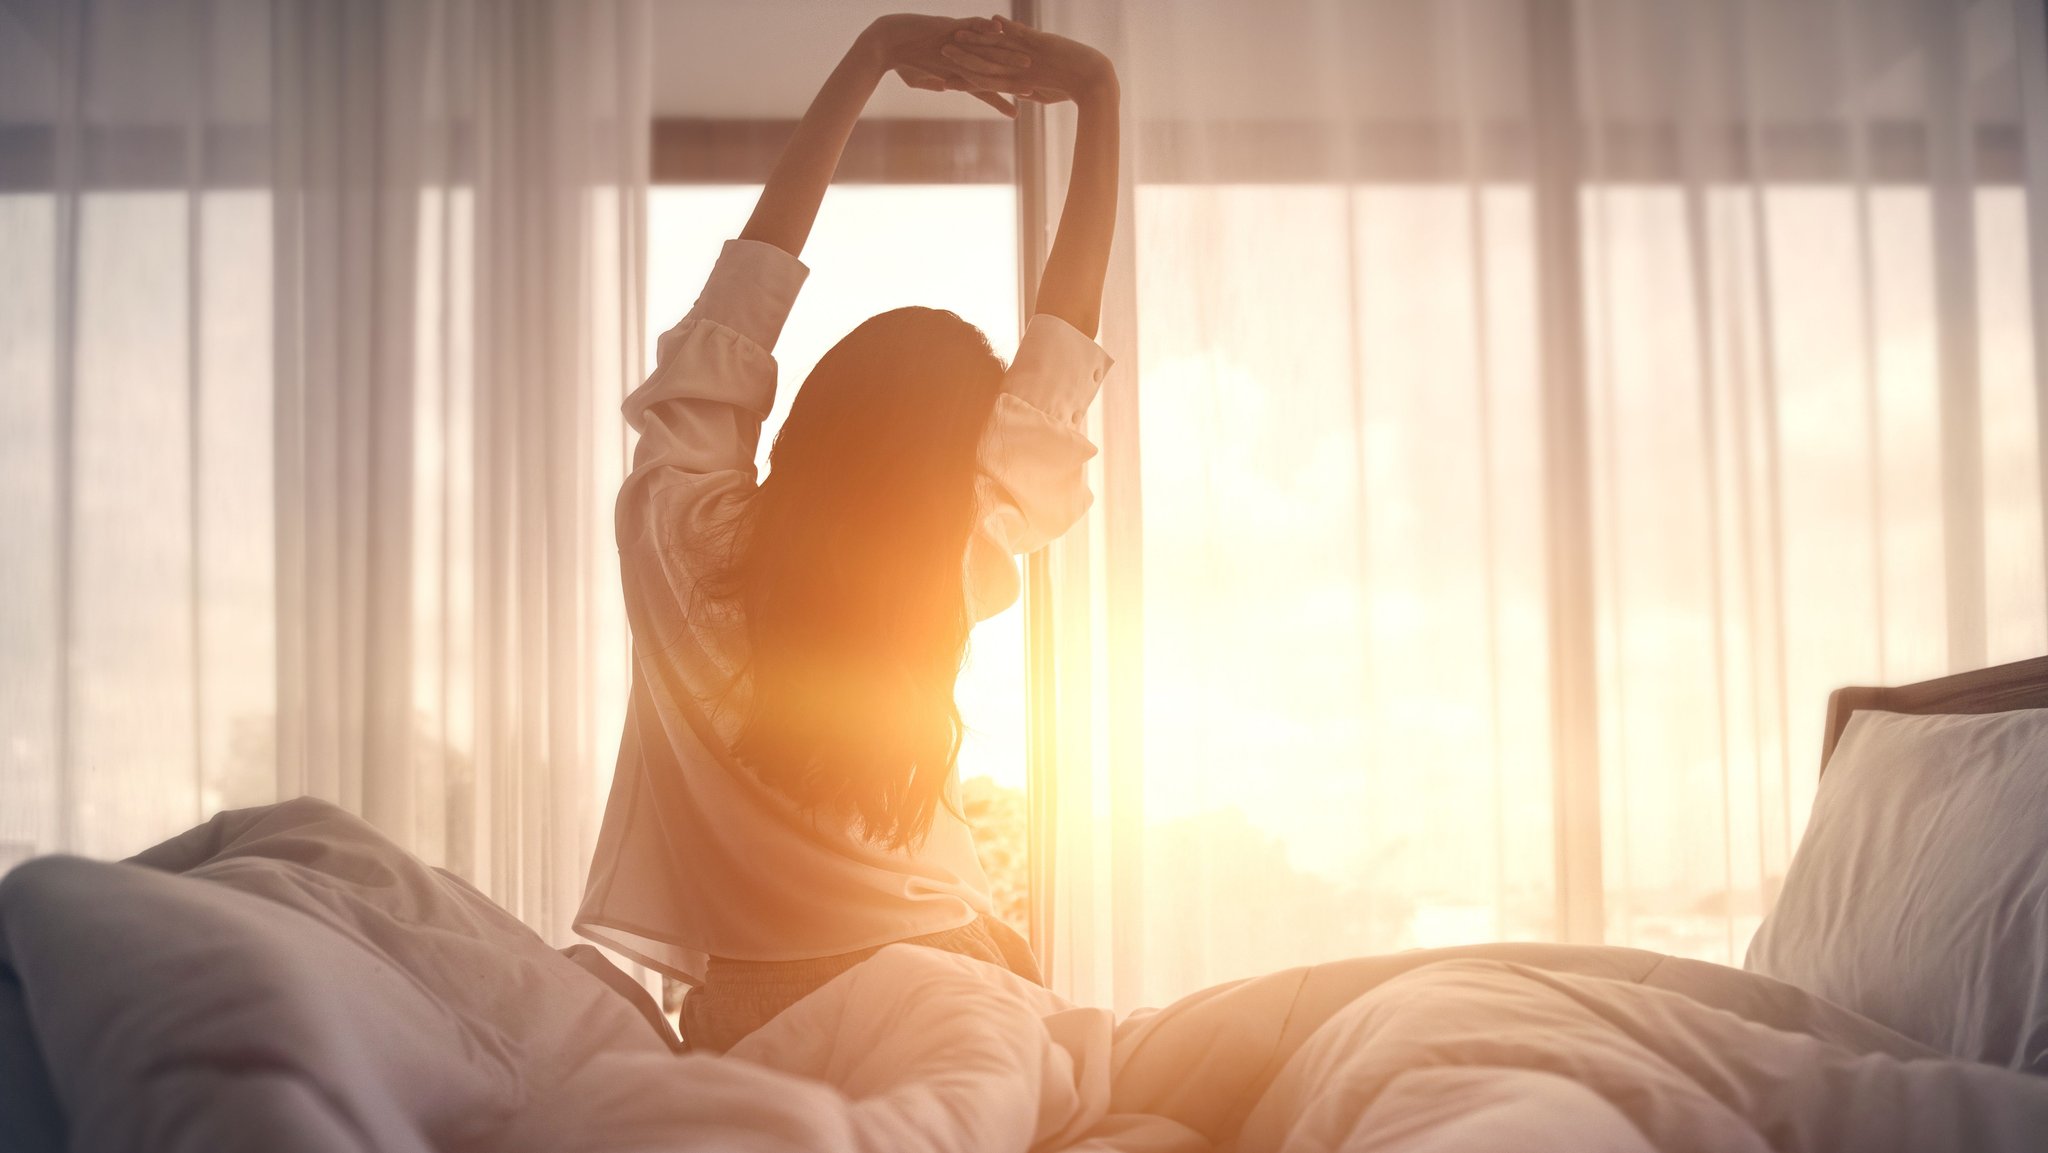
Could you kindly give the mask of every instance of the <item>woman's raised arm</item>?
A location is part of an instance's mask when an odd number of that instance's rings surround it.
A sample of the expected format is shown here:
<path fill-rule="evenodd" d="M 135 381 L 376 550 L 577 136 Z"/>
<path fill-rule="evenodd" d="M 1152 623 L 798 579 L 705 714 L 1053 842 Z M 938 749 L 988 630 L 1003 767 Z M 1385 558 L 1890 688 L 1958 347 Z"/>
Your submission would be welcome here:
<path fill-rule="evenodd" d="M 965 90 L 1009 116 L 1015 114 L 1015 105 L 964 77 L 960 68 L 940 54 L 954 32 L 967 26 L 967 21 L 908 14 L 883 16 L 864 30 L 814 98 L 775 166 L 739 239 L 764 242 L 799 256 L 854 125 L 880 80 L 893 69 L 914 87 L 932 90 Z M 994 81 L 1014 74 L 1030 63 L 1029 58 L 1005 45 L 976 57 L 972 76 Z"/>
<path fill-rule="evenodd" d="M 954 43 L 942 49 L 944 57 L 977 82 L 1039 102 L 1075 101 L 1078 119 L 1069 186 L 1052 248 L 1040 279 L 1035 312 L 1057 316 L 1093 339 L 1098 331 L 1103 287 L 1114 230 L 1118 189 L 1119 87 L 1113 66 L 1104 54 L 1082 43 L 998 17 L 991 21 L 975 21 L 953 33 Z"/>

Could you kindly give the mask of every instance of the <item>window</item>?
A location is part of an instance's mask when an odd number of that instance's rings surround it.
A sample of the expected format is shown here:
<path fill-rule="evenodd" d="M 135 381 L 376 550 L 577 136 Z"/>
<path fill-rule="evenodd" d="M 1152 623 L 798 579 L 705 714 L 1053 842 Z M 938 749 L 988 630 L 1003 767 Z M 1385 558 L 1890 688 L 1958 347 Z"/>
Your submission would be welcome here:
<path fill-rule="evenodd" d="M 0 525 L 10 543 L 0 560 L 0 740 L 0 867 L 53 848 L 120 857 L 182 829 L 217 809 L 273 800 L 275 772 L 260 738 L 273 707 L 270 314 L 270 203 L 263 190 L 212 187 L 190 196 L 171 172 L 127 186 L 90 187 L 80 198 L 69 396 L 60 395 L 59 233 L 54 195 L 31 188 L 0 192 L 0 244 L 11 269 L 0 301 Z"/>
<path fill-rule="evenodd" d="M 1088 700 L 1061 712 L 1053 982 L 1078 1000 L 1132 1009 L 1260 971 L 1363 952 L 1529 937 L 1622 944 L 1735 963 L 1772 898 L 1811 806 L 1825 694 L 1843 683 L 1897 683 L 2037 652 L 2043 641 L 2041 498 L 2019 89 L 1999 4 L 1900 27 L 1841 5 L 1539 3 L 1252 8 L 1202 3 L 1053 11 L 1066 31 L 1116 44 L 1134 185 L 1138 411 L 1106 439 L 1102 473 L 1141 472 L 1128 504 L 1107 493 L 1059 595 L 1094 632 L 1054 653 Z M 1190 69 L 1191 60 L 1261 61 L 1265 67 Z M 1101 530 L 1119 512 L 1142 533 Z"/>

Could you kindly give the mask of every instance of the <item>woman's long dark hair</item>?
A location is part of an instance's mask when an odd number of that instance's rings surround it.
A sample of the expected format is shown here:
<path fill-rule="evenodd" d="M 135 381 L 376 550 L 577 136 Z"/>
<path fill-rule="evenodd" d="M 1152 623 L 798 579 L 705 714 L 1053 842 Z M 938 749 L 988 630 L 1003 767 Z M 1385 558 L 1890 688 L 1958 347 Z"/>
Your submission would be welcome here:
<path fill-rule="evenodd" d="M 1000 392 L 1004 368 L 979 330 L 948 311 L 904 307 L 870 318 L 832 348 L 805 380 L 772 447 L 769 472 L 736 529 L 729 562 L 706 587 L 741 608 L 749 645 L 747 710 L 733 752 L 764 782 L 810 809 L 847 820 L 858 835 L 897 849 L 914 844 L 928 832 L 957 759 L 963 729 L 953 692 L 973 622 L 966 599 L 964 561 L 973 521 L 979 440 Z"/>

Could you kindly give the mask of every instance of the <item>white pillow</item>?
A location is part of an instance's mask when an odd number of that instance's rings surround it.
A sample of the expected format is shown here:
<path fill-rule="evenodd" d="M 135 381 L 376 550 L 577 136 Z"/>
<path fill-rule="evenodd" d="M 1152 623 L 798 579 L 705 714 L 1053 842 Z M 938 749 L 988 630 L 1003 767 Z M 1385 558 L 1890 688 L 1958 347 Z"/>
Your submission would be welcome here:
<path fill-rule="evenodd" d="M 1745 968 L 1784 980 L 1956 1056 L 2048 1074 L 2048 708 L 1981 715 L 1912 715 L 1859 711 L 1852 716 L 1821 780 L 1811 820 L 1788 871 L 1781 895 L 1750 945 Z"/>

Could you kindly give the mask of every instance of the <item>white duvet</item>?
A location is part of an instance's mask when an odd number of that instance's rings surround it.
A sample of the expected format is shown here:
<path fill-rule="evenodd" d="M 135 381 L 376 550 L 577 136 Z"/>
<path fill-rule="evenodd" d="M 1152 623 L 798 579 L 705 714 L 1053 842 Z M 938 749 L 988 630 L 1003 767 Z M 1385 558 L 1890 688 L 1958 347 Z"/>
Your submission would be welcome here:
<path fill-rule="evenodd" d="M 1628 950 L 1511 945 L 1362 959 L 1228 985 L 1120 1023 L 976 961 L 913 947 L 892 947 L 806 998 L 724 1057 L 677 1056 L 629 998 L 453 878 L 423 867 L 337 808 L 304 801 L 227 814 L 124 865 L 51 857 L 17 867 L 0 889 L 0 1141 L 13 1150 L 381 1150 L 1205 1150 L 1951 1150 L 1990 1153 L 2048 1148 L 2048 1079 L 1942 1058 L 1867 1021 L 1762 977 Z"/>

